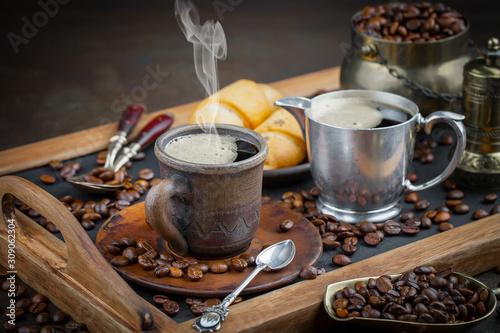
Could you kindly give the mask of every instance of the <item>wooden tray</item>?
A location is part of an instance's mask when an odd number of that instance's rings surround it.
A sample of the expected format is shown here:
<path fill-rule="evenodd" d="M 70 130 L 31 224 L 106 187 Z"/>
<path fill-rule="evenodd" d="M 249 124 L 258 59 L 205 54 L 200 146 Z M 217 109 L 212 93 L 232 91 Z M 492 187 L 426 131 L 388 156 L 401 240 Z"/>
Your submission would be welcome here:
<path fill-rule="evenodd" d="M 85 322 L 92 332 L 138 332 L 154 326 L 149 332 L 194 332 L 192 326 L 194 319 L 179 324 L 137 295 L 106 262 L 77 221 L 57 199 L 28 181 L 15 177 L 0 177 L 0 197 L 3 201 L 0 216 L 0 253 L 6 253 L 9 242 L 6 211 L 13 210 L 5 194 L 12 193 L 33 207 L 56 224 L 61 229 L 66 244 L 21 213 L 17 212 L 16 233 L 17 266 L 18 276 L 26 283 L 41 293 L 47 294 L 54 305 L 70 314 L 73 319 Z M 329 318 L 323 307 L 323 296 L 327 286 L 332 283 L 360 276 L 373 276 L 404 271 L 418 265 L 454 265 L 456 270 L 467 274 L 474 275 L 490 270 L 500 263 L 500 215 L 494 215 L 427 238 L 327 273 L 315 279 L 292 284 L 232 306 L 220 332 L 299 332 L 332 329 L 338 323 Z M 53 158 L 68 159 L 104 149 L 117 124 L 110 124 L 64 136 L 0 152 L 0 174 L 7 174 L 45 164 Z M 338 67 L 285 80 L 272 84 L 285 95 L 308 96 L 322 89 L 327 90 L 340 89 L 339 78 L 340 71 Z M 143 118 L 143 124 L 161 112 L 167 112 L 175 115 L 175 127 L 185 124 L 196 102 L 152 113 Z M 0 264 L 6 265 L 6 256 L 0 256 Z"/>
<path fill-rule="evenodd" d="M 322 243 L 321 238 L 315 227 L 300 214 L 271 202 L 262 203 L 260 226 L 255 237 L 246 253 L 257 256 L 263 245 L 270 245 L 289 238 L 294 241 L 296 248 L 296 254 L 292 262 L 282 270 L 259 274 L 244 290 L 244 294 L 259 292 L 271 289 L 293 281 L 298 275 L 301 267 L 308 264 L 313 266 L 322 254 Z M 137 263 L 123 267 L 114 267 L 124 278 L 149 288 L 165 292 L 197 297 L 226 296 L 253 270 L 249 267 L 242 272 L 231 270 L 223 274 L 215 274 L 207 273 L 201 280 L 196 282 L 190 281 L 188 277 L 178 278 L 165 277 L 160 279 L 155 277 L 152 271 L 145 271 Z M 99 230 L 96 239 L 96 246 L 108 262 L 115 256 L 105 251 L 105 246 L 113 240 L 126 236 L 132 236 L 136 239 L 144 238 L 157 249 L 162 252 L 171 252 L 166 241 L 157 234 L 145 221 L 144 203 L 139 203 L 123 210 L 106 221 Z M 295 222 L 294 228 L 290 231 L 285 233 L 279 230 L 279 223 L 285 219 L 289 219 Z M 211 263 L 211 261 L 203 260 L 199 262 Z"/>

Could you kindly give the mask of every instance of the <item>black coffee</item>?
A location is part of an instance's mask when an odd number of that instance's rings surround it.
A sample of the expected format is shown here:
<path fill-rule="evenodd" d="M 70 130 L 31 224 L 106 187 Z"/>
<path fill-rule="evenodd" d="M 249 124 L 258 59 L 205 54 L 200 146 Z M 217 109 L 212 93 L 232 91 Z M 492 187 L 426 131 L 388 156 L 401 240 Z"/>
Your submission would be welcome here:
<path fill-rule="evenodd" d="M 201 164 L 226 164 L 241 161 L 257 154 L 259 150 L 256 146 L 248 142 L 229 135 L 222 135 L 214 134 L 200 133 L 198 134 L 191 134 L 174 138 L 168 143 L 164 149 L 168 155 L 187 162 Z"/>
<path fill-rule="evenodd" d="M 237 149 L 237 156 L 235 160 L 233 161 L 236 162 L 241 161 L 249 158 L 257 154 L 259 151 L 258 147 L 251 143 L 246 141 L 240 140 L 239 139 L 236 141 Z"/>
<path fill-rule="evenodd" d="M 374 128 L 380 128 L 392 126 L 402 123 L 407 121 L 413 117 L 410 113 L 402 109 L 396 108 L 389 106 L 383 105 L 385 106 L 379 106 L 375 108 L 382 114 L 382 119 L 381 123 Z"/>

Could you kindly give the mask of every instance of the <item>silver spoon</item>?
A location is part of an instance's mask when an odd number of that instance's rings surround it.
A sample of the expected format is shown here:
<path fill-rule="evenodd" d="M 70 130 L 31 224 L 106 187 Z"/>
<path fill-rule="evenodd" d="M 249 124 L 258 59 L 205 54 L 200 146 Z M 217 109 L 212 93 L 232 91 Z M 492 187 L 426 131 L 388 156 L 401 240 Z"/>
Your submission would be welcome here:
<path fill-rule="evenodd" d="M 150 121 L 140 132 L 133 142 L 123 149 L 123 153 L 116 159 L 116 163 L 110 169 L 116 172 L 141 150 L 153 142 L 172 125 L 174 119 L 170 116 L 165 114 L 161 114 Z M 89 192 L 98 194 L 99 193 L 111 192 L 119 190 L 125 183 L 125 182 L 118 184 L 98 184 L 90 183 L 85 180 L 85 176 L 76 176 L 65 179 L 75 186 Z"/>
<path fill-rule="evenodd" d="M 286 240 L 272 245 L 260 252 L 256 259 L 256 267 L 238 286 L 235 290 L 225 297 L 221 303 L 217 305 L 209 307 L 205 313 L 194 322 L 193 326 L 200 332 L 214 332 L 220 329 L 221 325 L 228 313 L 228 307 L 240 293 L 261 270 L 278 270 L 288 265 L 293 259 L 295 255 L 295 246 L 292 240 Z"/>

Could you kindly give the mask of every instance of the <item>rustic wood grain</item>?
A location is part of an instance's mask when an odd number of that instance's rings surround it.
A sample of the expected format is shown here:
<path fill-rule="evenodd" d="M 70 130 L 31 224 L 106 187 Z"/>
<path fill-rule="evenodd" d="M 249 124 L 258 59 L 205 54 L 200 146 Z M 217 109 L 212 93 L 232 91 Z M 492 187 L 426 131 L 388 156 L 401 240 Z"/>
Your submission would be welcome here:
<path fill-rule="evenodd" d="M 109 138 L 116 133 L 118 126 L 117 122 L 81 131 L 14 148 L 0 152 L 0 175 L 11 174 L 23 170 L 44 165 L 53 159 L 65 160 L 93 153 L 107 148 Z M 319 90 L 329 90 L 340 89 L 339 79 L 340 71 L 339 67 L 332 68 L 276 82 L 271 84 L 285 96 L 309 96 L 314 94 Z M 173 128 L 187 124 L 192 110 L 198 102 L 194 102 L 175 107 L 144 114 L 135 129 L 130 136 L 134 137 L 149 121 L 159 114 L 167 113 L 174 117 Z"/>
<path fill-rule="evenodd" d="M 109 267 L 71 213 L 56 199 L 31 183 L 18 177 L 8 176 L 0 178 L 0 196 L 6 201 L 5 193 L 12 193 L 36 209 L 43 215 L 56 223 L 61 230 L 67 245 L 21 213 L 17 213 L 20 223 L 16 226 L 17 254 L 16 267 L 20 278 L 38 291 L 47 295 L 56 306 L 69 313 L 75 320 L 84 322 L 95 332 L 109 331 L 132 332 L 142 331 L 149 314 L 153 316 L 155 325 L 152 332 L 193 332 L 193 320 L 178 324 L 142 299 Z M 338 324 L 327 316 L 323 308 L 323 296 L 328 284 L 352 278 L 402 272 L 418 265 L 432 265 L 436 267 L 453 265 L 456 271 L 474 275 L 490 269 L 500 264 L 500 215 L 493 216 L 444 232 L 330 272 L 315 279 L 299 282 L 232 306 L 220 332 L 272 332 L 276 331 L 299 332 L 330 328 Z M 0 252 L 6 253 L 8 243 L 5 216 L 8 204 L 2 206 L 2 218 L 4 223 L 0 223 Z M 5 265 L 6 257 L 1 256 L 0 264 Z"/>

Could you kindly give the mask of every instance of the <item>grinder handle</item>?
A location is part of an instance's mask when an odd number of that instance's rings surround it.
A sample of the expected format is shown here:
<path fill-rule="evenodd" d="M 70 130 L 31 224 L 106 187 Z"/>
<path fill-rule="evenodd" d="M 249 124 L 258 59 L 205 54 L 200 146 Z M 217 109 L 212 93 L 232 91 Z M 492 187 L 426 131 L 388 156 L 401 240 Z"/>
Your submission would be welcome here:
<path fill-rule="evenodd" d="M 456 132 L 456 146 L 452 157 L 447 167 L 443 171 L 443 172 L 434 178 L 422 184 L 414 185 L 408 180 L 405 181 L 405 186 L 408 191 L 420 191 L 438 184 L 448 178 L 455 169 L 459 162 L 463 154 L 466 143 L 466 131 L 462 121 L 465 117 L 456 113 L 444 111 L 438 111 L 432 113 L 420 122 L 423 122 L 422 126 L 426 134 L 430 134 L 434 125 L 438 123 L 444 123 L 449 125 Z"/>

